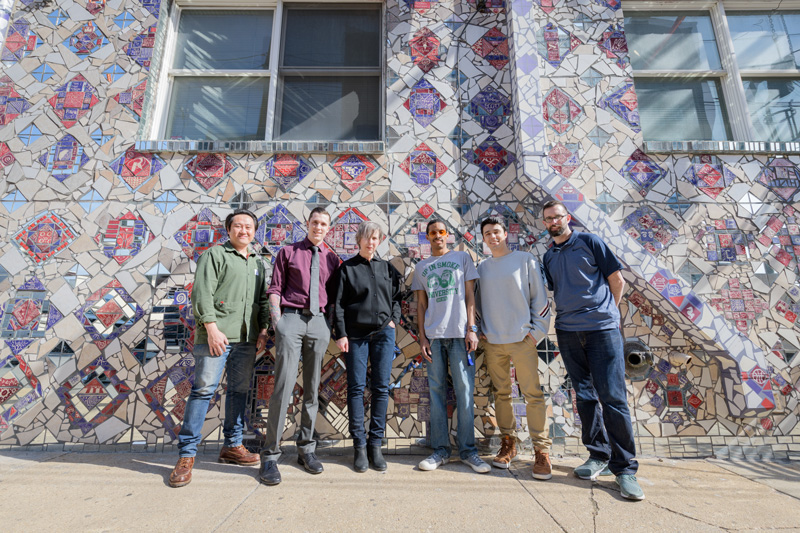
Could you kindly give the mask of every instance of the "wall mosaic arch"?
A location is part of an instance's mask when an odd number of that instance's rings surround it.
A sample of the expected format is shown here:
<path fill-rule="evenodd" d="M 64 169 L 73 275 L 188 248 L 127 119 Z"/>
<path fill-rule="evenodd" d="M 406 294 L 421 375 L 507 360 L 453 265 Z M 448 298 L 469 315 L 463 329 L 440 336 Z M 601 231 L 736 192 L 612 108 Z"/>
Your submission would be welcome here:
<path fill-rule="evenodd" d="M 228 240 L 221 221 L 231 209 L 247 205 L 260 219 L 255 247 L 268 263 L 281 246 L 304 239 L 309 210 L 322 205 L 332 214 L 333 228 L 325 243 L 343 259 L 357 252 L 353 230 L 362 219 L 378 222 L 388 236 L 379 249 L 409 279 L 416 263 L 430 253 L 423 228 L 431 218 L 446 222 L 452 245 L 479 260 L 488 256 L 479 236 L 479 221 L 490 214 L 507 220 L 512 247 L 543 254 L 549 242 L 540 222 L 540 204 L 553 197 L 562 200 L 575 215 L 577 226 L 604 238 L 624 263 L 628 285 L 622 306 L 624 336 L 643 340 L 653 353 L 653 364 L 628 384 L 638 444 L 644 453 L 721 456 L 750 445 L 781 457 L 800 456 L 800 319 L 800 220 L 794 200 L 800 184 L 799 154 L 653 152 L 646 150 L 621 1 L 555 0 L 489 1 L 483 13 L 469 0 L 387 0 L 382 8 L 386 40 L 382 55 L 383 129 L 381 150 L 299 150 L 269 142 L 240 146 L 148 146 L 146 132 L 158 94 L 167 20 L 177 2 L 150 0 L 50 2 L 0 1 L 0 22 L 8 12 L 0 55 L 0 209 L 0 399 L 0 447 L 162 448 L 173 446 L 192 381 L 194 324 L 190 297 L 197 259 L 210 247 Z M 430 412 L 427 384 L 416 335 L 416 307 L 410 289 L 406 295 L 393 365 L 388 430 L 391 450 L 425 441 Z M 574 409 L 570 384 L 552 336 L 539 346 L 540 368 L 556 445 L 569 452 L 579 450 L 580 421 Z M 346 443 L 344 361 L 332 342 L 323 367 L 319 438 Z M 249 406 L 249 436 L 258 438 L 271 389 L 273 347 L 257 364 Z M 483 446 L 491 447 L 497 433 L 488 375 L 478 371 L 475 428 Z M 210 406 L 203 433 L 208 447 L 220 446 L 221 394 Z M 289 416 L 285 436 L 293 436 L 297 416 Z M 525 436 L 525 416 L 518 416 L 519 429 Z"/>

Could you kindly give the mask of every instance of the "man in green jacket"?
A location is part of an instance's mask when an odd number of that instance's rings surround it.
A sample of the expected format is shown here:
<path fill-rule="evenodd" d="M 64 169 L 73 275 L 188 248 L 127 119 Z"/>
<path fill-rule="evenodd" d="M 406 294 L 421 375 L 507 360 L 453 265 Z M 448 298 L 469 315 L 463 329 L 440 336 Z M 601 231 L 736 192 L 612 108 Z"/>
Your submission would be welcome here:
<path fill-rule="evenodd" d="M 193 464 L 210 400 L 219 385 L 223 370 L 227 371 L 228 386 L 223 428 L 224 444 L 219 456 L 219 462 L 250 466 L 260 463 L 259 454 L 249 453 L 242 443 L 243 424 L 248 391 L 250 387 L 256 354 L 265 349 L 267 337 L 268 311 L 266 270 L 262 261 L 249 247 L 258 226 L 258 219 L 249 210 L 237 210 L 226 218 L 225 226 L 230 240 L 224 244 L 212 247 L 199 258 L 191 298 L 196 322 L 194 355 L 195 361 L 195 377 L 191 393 L 187 402 L 182 426 L 178 437 L 179 459 L 168 480 L 172 487 L 186 486 L 191 480 Z"/>

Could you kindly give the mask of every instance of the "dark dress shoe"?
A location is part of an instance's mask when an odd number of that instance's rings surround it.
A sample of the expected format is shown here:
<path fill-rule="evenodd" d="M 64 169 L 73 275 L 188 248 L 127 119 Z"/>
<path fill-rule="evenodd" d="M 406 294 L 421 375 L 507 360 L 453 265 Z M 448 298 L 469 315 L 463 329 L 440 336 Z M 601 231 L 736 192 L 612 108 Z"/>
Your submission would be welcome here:
<path fill-rule="evenodd" d="M 369 446 L 367 449 L 369 463 L 372 467 L 374 469 L 378 471 L 383 471 L 387 470 L 387 464 L 382 454 L 380 444 L 375 446 Z"/>
<path fill-rule="evenodd" d="M 367 455 L 367 451 L 366 447 L 362 446 L 363 447 L 354 447 L 354 468 L 356 472 L 362 473 L 367 471 L 369 467 L 369 461 Z"/>
<path fill-rule="evenodd" d="M 323 472 L 323 466 L 314 453 L 307 453 L 298 455 L 298 464 L 304 467 L 306 471 L 312 474 L 319 474 Z"/>
<path fill-rule="evenodd" d="M 281 481 L 281 476 L 276 461 L 262 461 L 259 474 L 260 482 L 269 485 L 278 485 Z"/>

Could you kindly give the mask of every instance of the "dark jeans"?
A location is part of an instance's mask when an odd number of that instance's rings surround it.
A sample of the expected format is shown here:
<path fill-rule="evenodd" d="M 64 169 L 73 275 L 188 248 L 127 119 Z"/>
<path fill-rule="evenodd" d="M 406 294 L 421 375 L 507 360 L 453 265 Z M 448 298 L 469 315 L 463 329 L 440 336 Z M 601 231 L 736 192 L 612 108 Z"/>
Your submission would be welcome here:
<path fill-rule="evenodd" d="M 360 339 L 349 339 L 349 352 L 345 353 L 348 387 L 347 398 L 349 417 L 349 429 L 355 447 L 367 446 L 367 441 L 364 424 L 365 411 L 364 406 L 364 392 L 367 374 L 367 364 L 371 364 L 371 378 L 370 382 L 371 398 L 369 441 L 369 446 L 380 446 L 385 433 L 386 417 L 388 405 L 388 394 L 395 343 L 395 329 L 386 325 L 382 330 Z"/>
<path fill-rule="evenodd" d="M 628 405 L 624 369 L 623 340 L 619 329 L 573 332 L 556 329 L 558 346 L 577 398 L 577 409 L 582 423 L 582 440 L 592 458 L 609 462 L 609 468 L 614 475 L 635 474 L 638 468 L 632 427 Z"/>

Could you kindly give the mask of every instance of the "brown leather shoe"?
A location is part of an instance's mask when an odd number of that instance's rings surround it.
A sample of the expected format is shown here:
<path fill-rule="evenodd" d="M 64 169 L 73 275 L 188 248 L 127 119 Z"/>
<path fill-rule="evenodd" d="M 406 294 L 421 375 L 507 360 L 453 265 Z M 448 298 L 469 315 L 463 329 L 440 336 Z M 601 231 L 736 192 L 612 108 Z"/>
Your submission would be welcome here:
<path fill-rule="evenodd" d="M 223 463 L 234 464 L 242 466 L 254 466 L 260 464 L 260 458 L 259 454 L 249 452 L 243 445 L 240 445 L 235 447 L 223 447 L 220 452 L 218 462 Z"/>
<path fill-rule="evenodd" d="M 195 461 L 195 457 L 180 457 L 176 465 L 172 471 L 169 478 L 169 484 L 173 487 L 181 487 L 190 483 L 192 476 L 192 469 Z"/>
<path fill-rule="evenodd" d="M 543 480 L 548 480 L 552 478 L 552 469 L 549 454 L 545 452 L 535 451 L 535 459 L 532 471 L 532 475 L 534 479 Z"/>
<path fill-rule="evenodd" d="M 492 465 L 498 468 L 508 469 L 511 462 L 517 459 L 516 441 L 515 437 L 511 435 L 503 435 L 501 442 L 501 448 L 497 455 L 492 461 Z"/>

